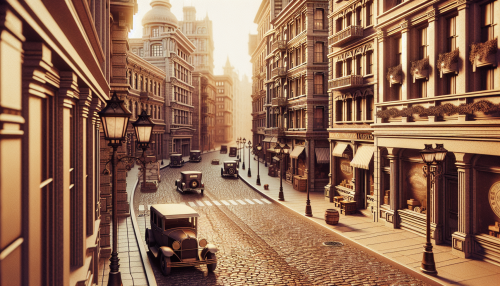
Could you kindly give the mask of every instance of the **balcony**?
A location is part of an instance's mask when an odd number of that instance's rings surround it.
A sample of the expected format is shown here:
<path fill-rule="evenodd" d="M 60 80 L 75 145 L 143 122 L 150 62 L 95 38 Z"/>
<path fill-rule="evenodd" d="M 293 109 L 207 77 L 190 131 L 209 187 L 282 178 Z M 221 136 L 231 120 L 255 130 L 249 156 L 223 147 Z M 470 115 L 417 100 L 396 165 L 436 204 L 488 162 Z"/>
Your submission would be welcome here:
<path fill-rule="evenodd" d="M 281 77 L 285 77 L 286 75 L 286 68 L 282 67 L 278 67 L 274 69 L 273 68 L 271 76 L 272 78 Z"/>
<path fill-rule="evenodd" d="M 286 42 L 282 40 L 278 40 L 280 41 L 274 41 L 271 46 L 271 53 L 277 50 L 283 51 L 286 50 Z"/>
<path fill-rule="evenodd" d="M 275 128 L 270 128 L 269 130 L 270 135 L 279 137 L 284 136 L 285 136 L 285 129 L 282 127 L 273 127 Z"/>
<path fill-rule="evenodd" d="M 275 97 L 277 98 L 272 98 L 272 106 L 282 107 L 287 106 L 287 99 L 283 97 Z"/>
<path fill-rule="evenodd" d="M 340 31 L 329 37 L 329 45 L 331 45 L 335 47 L 337 47 L 345 43 L 354 39 L 361 38 L 363 35 L 363 27 L 361 26 L 350 26 Z"/>
<path fill-rule="evenodd" d="M 328 84 L 328 88 L 334 90 L 340 90 L 359 86 L 363 84 L 363 76 L 359 75 L 348 75 L 350 76 L 346 76 L 334 79 L 329 80 Z"/>

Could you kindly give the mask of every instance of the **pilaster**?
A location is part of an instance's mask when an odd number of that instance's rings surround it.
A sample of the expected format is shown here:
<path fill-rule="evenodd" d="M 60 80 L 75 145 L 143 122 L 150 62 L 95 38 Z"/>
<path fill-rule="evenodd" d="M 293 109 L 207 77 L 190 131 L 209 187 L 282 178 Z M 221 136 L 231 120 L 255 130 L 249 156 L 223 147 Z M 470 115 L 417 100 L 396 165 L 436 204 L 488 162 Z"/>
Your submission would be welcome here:
<path fill-rule="evenodd" d="M 463 258 L 467 258 L 471 256 L 472 252 L 472 227 L 471 223 L 472 217 L 472 185 L 471 154 L 455 152 L 457 170 L 458 172 L 458 230 L 452 234 L 452 254 L 456 255 Z"/>
<path fill-rule="evenodd" d="M 386 212 L 386 225 L 391 223 L 393 228 L 399 228 L 399 217 L 398 213 L 400 196 L 399 191 L 400 162 L 399 153 L 399 149 L 395 148 L 387 148 L 388 152 L 387 158 L 389 159 L 390 163 L 390 211 Z"/>
<path fill-rule="evenodd" d="M 377 38 L 377 42 L 378 50 L 377 48 L 378 56 L 375 53 L 373 56 L 373 60 L 377 62 L 376 66 L 378 70 L 377 74 L 381 75 L 385 75 L 387 71 L 387 62 L 388 58 L 385 57 L 385 50 L 387 49 L 386 32 L 382 30 L 378 30 L 376 40 Z M 388 92 L 384 91 L 388 88 L 388 84 L 386 80 L 384 80 L 385 76 L 381 76 L 382 80 L 378 81 L 378 98 L 374 98 L 375 103 L 380 103 L 384 102 Z M 374 116 L 375 123 L 379 123 L 379 118 Z"/>
<path fill-rule="evenodd" d="M 439 77 L 439 71 L 435 66 L 437 61 L 438 55 L 438 51 L 437 47 L 439 42 L 438 31 L 439 24 L 438 17 L 436 14 L 438 12 L 435 10 L 431 10 L 428 14 L 427 40 L 427 52 L 429 59 L 429 71 L 427 89 L 427 97 L 434 97 L 438 94 L 437 85 Z"/>
<path fill-rule="evenodd" d="M 402 31 L 401 29 L 401 35 L 402 57 L 401 62 L 403 74 L 402 75 L 402 91 L 401 100 L 405 101 L 406 100 L 411 98 L 410 89 L 410 84 L 412 81 L 411 75 L 409 71 L 410 69 L 410 42 L 410 25 L 411 23 L 408 19 L 401 24 Z"/>
<path fill-rule="evenodd" d="M 465 1 L 461 1 L 464 3 L 458 7 L 457 26 L 457 46 L 459 49 L 459 59 L 458 63 L 459 71 L 456 81 L 456 93 L 459 94 L 468 92 L 472 90 L 473 86 L 473 82 L 470 80 L 472 75 L 472 68 L 469 62 L 469 56 L 472 33 L 469 32 L 470 27 L 472 27 L 471 22 L 471 9 L 470 4 Z"/>

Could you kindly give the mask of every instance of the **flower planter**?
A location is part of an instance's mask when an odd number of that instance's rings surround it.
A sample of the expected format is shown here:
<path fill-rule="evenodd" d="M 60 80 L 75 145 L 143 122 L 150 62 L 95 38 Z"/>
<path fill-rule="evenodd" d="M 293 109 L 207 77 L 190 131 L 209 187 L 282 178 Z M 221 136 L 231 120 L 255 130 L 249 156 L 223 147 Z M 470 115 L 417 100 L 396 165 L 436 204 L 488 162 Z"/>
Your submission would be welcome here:
<path fill-rule="evenodd" d="M 441 65 L 440 74 L 440 78 L 442 78 L 443 74 L 448 74 L 453 73 L 458 74 L 458 66 L 456 62 L 455 63 L 451 63 L 449 66 L 445 66 L 445 65 L 443 62 Z"/>
<path fill-rule="evenodd" d="M 476 68 L 481 67 L 491 66 L 495 66 L 497 65 L 496 58 L 496 53 L 492 53 L 494 54 L 490 54 L 482 59 L 480 55 L 476 55 L 475 58 L 473 66 L 473 72 L 476 72 Z"/>
<path fill-rule="evenodd" d="M 414 70 L 413 77 L 413 83 L 417 82 L 416 81 L 416 80 L 421 79 L 428 80 L 429 69 L 423 69 L 421 70 Z"/>
<path fill-rule="evenodd" d="M 389 84 L 390 82 L 390 86 L 391 88 L 393 84 L 401 84 L 401 77 L 400 75 L 396 75 L 396 76 L 391 75 L 390 77 Z"/>

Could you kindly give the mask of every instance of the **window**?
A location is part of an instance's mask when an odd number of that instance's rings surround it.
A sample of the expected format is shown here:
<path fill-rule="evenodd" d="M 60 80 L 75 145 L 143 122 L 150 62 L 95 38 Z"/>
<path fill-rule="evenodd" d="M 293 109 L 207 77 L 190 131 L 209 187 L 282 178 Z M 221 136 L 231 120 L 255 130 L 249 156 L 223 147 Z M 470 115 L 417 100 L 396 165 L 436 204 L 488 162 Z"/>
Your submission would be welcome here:
<path fill-rule="evenodd" d="M 494 74 L 495 68 L 482 68 L 480 69 L 481 87 L 480 85 L 481 90 L 489 90 L 494 89 Z"/>
<path fill-rule="evenodd" d="M 307 61 L 306 54 L 306 45 L 303 45 L 302 48 L 302 63 L 305 63 Z"/>
<path fill-rule="evenodd" d="M 358 75 L 362 75 L 362 61 L 361 57 L 362 57 L 361 55 L 357 55 L 356 58 L 356 74 Z"/>
<path fill-rule="evenodd" d="M 370 2 L 366 4 L 366 15 L 367 13 L 366 20 L 366 26 L 374 25 L 373 24 L 373 2 Z"/>
<path fill-rule="evenodd" d="M 356 25 L 358 26 L 362 26 L 362 18 L 361 7 L 357 9 L 356 10 Z"/>
<path fill-rule="evenodd" d="M 323 29 L 323 9 L 316 9 L 314 13 L 314 29 L 317 30 Z"/>
<path fill-rule="evenodd" d="M 427 82 L 426 80 L 422 80 L 417 82 L 417 93 L 420 98 L 423 98 L 427 97 Z"/>
<path fill-rule="evenodd" d="M 458 78 L 454 75 L 450 74 L 445 76 L 446 85 L 445 88 L 445 94 L 455 94 L 456 92 L 456 78 Z"/>
<path fill-rule="evenodd" d="M 343 18 L 338 18 L 336 21 L 336 32 L 338 32 L 342 30 L 343 28 L 342 21 L 343 23 Z"/>
<path fill-rule="evenodd" d="M 152 30 L 152 37 L 159 37 L 159 27 L 153 27 Z"/>
<path fill-rule="evenodd" d="M 373 52 L 371 51 L 366 53 L 366 74 L 373 74 Z"/>
<path fill-rule="evenodd" d="M 336 104 L 335 115 L 336 121 L 343 121 L 342 116 L 343 105 L 343 101 L 339 101 L 341 100 L 337 101 L 336 100 Z"/>
<path fill-rule="evenodd" d="M 352 100 L 351 98 L 346 100 L 346 121 L 352 121 L 353 117 L 352 119 Z"/>
<path fill-rule="evenodd" d="M 402 42 L 401 37 L 398 37 L 394 39 L 395 60 L 395 65 L 398 65 L 402 63 Z"/>
<path fill-rule="evenodd" d="M 336 77 L 339 78 L 343 76 L 343 63 L 340 61 L 336 63 Z"/>
<path fill-rule="evenodd" d="M 352 24 L 352 12 L 350 12 L 346 14 L 346 18 L 345 19 L 346 23 L 346 27 L 350 27 Z"/>
<path fill-rule="evenodd" d="M 314 62 L 323 62 L 323 55 L 324 43 L 322 42 L 317 42 L 315 43 L 314 52 Z"/>
<path fill-rule="evenodd" d="M 352 58 L 348 58 L 350 59 L 347 59 L 345 63 L 346 63 L 346 76 L 352 75 L 353 74 L 352 63 Z"/>
<path fill-rule="evenodd" d="M 323 74 L 317 73 L 319 74 L 315 74 L 314 79 L 314 93 L 317 94 L 323 94 Z"/>
<path fill-rule="evenodd" d="M 163 56 L 162 46 L 160 45 L 152 45 L 152 56 L 155 57 Z"/>
<path fill-rule="evenodd" d="M 427 27 L 424 28 L 419 30 L 418 29 L 419 37 L 419 58 L 422 59 L 427 57 Z"/>
<path fill-rule="evenodd" d="M 457 29 L 456 28 L 456 22 L 457 18 L 456 16 L 448 19 L 447 24 L 448 33 L 447 44 L 448 51 L 450 52 L 456 49 L 457 37 L 458 37 L 456 33 Z"/>
<path fill-rule="evenodd" d="M 484 42 L 494 39 L 494 2 L 491 2 L 481 6 L 481 18 L 482 16 L 481 23 L 481 41 Z"/>
<path fill-rule="evenodd" d="M 317 106 L 314 110 L 314 128 L 317 129 L 323 129 L 324 127 L 324 107 L 322 106 Z"/>
<path fill-rule="evenodd" d="M 366 116 L 366 120 L 373 120 L 373 112 L 374 108 L 373 103 L 374 103 L 373 98 L 374 97 L 368 96 L 366 98 L 366 110 L 367 108 Z"/>
<path fill-rule="evenodd" d="M 363 110 L 362 99 L 363 98 L 359 97 L 355 100 L 356 104 L 356 121 L 362 121 L 363 119 Z"/>

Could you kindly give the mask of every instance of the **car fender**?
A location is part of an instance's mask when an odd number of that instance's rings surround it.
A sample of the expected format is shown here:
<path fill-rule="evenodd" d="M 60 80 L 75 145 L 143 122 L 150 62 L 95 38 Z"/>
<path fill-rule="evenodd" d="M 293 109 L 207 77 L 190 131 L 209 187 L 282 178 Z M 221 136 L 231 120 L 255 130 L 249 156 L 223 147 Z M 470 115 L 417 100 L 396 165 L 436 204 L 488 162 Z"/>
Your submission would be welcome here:
<path fill-rule="evenodd" d="M 206 249 L 212 253 L 214 253 L 218 252 L 218 250 L 216 246 L 212 244 L 207 244 L 206 247 Z"/>
<path fill-rule="evenodd" d="M 167 257 L 170 257 L 174 255 L 175 254 L 173 250 L 169 247 L 165 246 L 161 246 L 160 248 L 162 252 L 163 255 Z"/>

